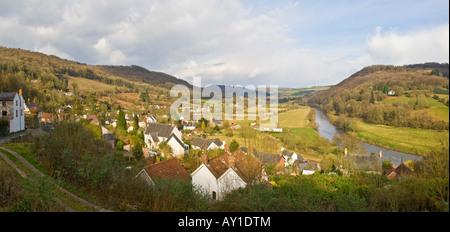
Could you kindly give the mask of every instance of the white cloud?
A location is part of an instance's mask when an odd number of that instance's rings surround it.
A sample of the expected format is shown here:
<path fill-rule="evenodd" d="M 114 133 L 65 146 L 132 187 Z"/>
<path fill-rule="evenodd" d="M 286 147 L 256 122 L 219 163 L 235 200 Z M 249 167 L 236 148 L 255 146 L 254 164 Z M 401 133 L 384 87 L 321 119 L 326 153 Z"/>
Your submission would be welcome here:
<path fill-rule="evenodd" d="M 438 27 L 405 33 L 400 33 L 393 29 L 383 32 L 381 27 L 377 27 L 375 35 L 370 36 L 367 41 L 367 49 L 368 57 L 365 58 L 373 63 L 392 64 L 397 65 L 421 63 L 433 61 L 436 62 L 449 62 L 449 24 Z"/>
<path fill-rule="evenodd" d="M 309 9 L 306 3 L 276 3 L 277 7 L 271 9 L 266 7 L 255 8 L 240 0 L 178 0 L 151 1 L 145 0 L 126 1 L 110 0 L 89 1 L 91 0 L 34 2 L 17 0 L 7 4 L 0 9 L 0 46 L 17 47 L 49 53 L 89 64 L 108 64 L 139 65 L 151 70 L 160 71 L 189 80 L 194 76 L 201 76 L 205 82 L 225 84 L 277 84 L 281 86 L 294 87 L 334 84 L 367 65 L 382 63 L 387 64 L 419 63 L 433 61 L 448 62 L 448 25 L 432 29 L 415 32 L 401 33 L 394 30 L 384 31 L 380 29 L 373 35 L 367 36 L 365 52 L 363 45 L 356 46 L 344 43 L 348 37 L 328 35 L 335 25 L 341 25 L 335 30 L 348 29 L 342 26 L 346 22 L 352 25 L 350 21 L 343 20 L 335 24 L 331 21 L 346 14 L 350 10 L 336 9 L 340 3 L 325 10 L 340 13 L 332 17 L 317 13 L 326 6 L 322 3 Z M 317 28 L 312 35 L 318 42 L 313 48 L 302 45 L 302 41 L 311 41 L 309 31 Z M 353 44 L 357 36 L 351 33 L 341 32 L 352 36 Z M 339 43 L 333 43 L 336 38 L 340 38 Z M 361 28 L 367 28 L 363 22 Z M 297 32 L 297 26 L 303 28 Z M 317 21 L 318 14 L 321 20 Z"/>

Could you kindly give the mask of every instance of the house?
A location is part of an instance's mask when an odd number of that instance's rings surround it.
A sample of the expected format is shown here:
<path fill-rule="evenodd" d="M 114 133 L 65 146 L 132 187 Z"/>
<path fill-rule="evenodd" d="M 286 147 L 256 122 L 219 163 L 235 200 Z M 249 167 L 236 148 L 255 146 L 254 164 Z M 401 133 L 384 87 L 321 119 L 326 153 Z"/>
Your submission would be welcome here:
<path fill-rule="evenodd" d="M 108 134 L 109 132 L 109 130 L 102 126 L 101 125 L 102 135 Z"/>
<path fill-rule="evenodd" d="M 9 133 L 20 131 L 25 129 L 24 103 L 24 100 L 22 95 L 22 91 L 20 88 L 19 93 L 13 92 L 0 93 L 0 105 L 1 117 L 9 120 Z"/>
<path fill-rule="evenodd" d="M 156 181 L 160 179 L 176 179 L 184 181 L 190 181 L 191 177 L 187 171 L 183 167 L 177 159 L 177 158 L 173 157 L 164 161 L 146 166 L 135 176 L 144 179 L 147 183 L 152 184 Z"/>
<path fill-rule="evenodd" d="M 393 96 L 397 93 L 393 90 L 390 90 L 387 94 L 389 96 Z"/>
<path fill-rule="evenodd" d="M 224 198 L 228 192 L 239 188 L 244 187 L 248 184 L 257 183 L 267 183 L 267 176 L 264 169 L 264 165 L 255 156 L 245 154 L 242 150 L 238 149 L 232 153 L 229 151 L 229 147 L 227 144 L 225 152 L 209 160 L 207 154 L 202 154 L 202 164 L 191 174 L 192 178 L 192 184 L 197 188 L 201 189 L 210 195 L 213 200 L 220 200 Z"/>
<path fill-rule="evenodd" d="M 157 117 L 155 116 L 149 116 L 151 117 L 147 117 L 146 122 L 149 123 L 156 123 L 157 121 Z"/>
<path fill-rule="evenodd" d="M 303 162 L 305 162 L 304 161 L 303 157 L 299 154 L 294 153 L 296 152 L 291 152 L 286 150 L 283 148 L 282 147 L 281 154 L 284 158 L 286 162 L 285 165 L 286 166 L 290 165 L 294 165 L 296 161 Z"/>
<path fill-rule="evenodd" d="M 196 138 L 193 139 L 191 143 L 193 149 L 201 149 L 205 150 L 216 149 L 224 149 L 225 143 L 225 141 L 219 141 L 221 140 L 217 138 L 213 139 L 205 139 L 196 137 Z"/>
<path fill-rule="evenodd" d="M 144 133 L 144 140 L 146 144 L 146 147 L 154 149 L 158 149 L 161 142 L 166 142 L 172 149 L 173 155 L 178 157 L 184 155 L 189 149 L 188 145 L 184 144 L 181 139 L 182 135 L 176 126 L 172 125 L 160 124 L 155 123 L 149 125 L 146 129 Z"/>
<path fill-rule="evenodd" d="M 303 175 L 309 175 L 313 174 L 317 171 L 320 171 L 320 167 L 319 164 L 315 161 L 307 160 L 309 161 L 304 161 L 302 162 L 298 161 L 296 162 L 296 166 L 298 169 L 299 173 L 300 173 Z"/>
<path fill-rule="evenodd" d="M 209 126 L 213 127 L 218 126 L 222 126 L 223 124 L 223 120 L 217 119 L 212 118 L 214 119 L 210 120 L 208 124 L 209 124 Z"/>
<path fill-rule="evenodd" d="M 403 163 L 400 164 L 400 165 L 395 168 L 391 166 L 387 167 L 384 172 L 388 177 L 390 179 L 395 179 L 410 175 L 412 172 L 413 171 L 409 168 Z"/>
<path fill-rule="evenodd" d="M 100 121 L 98 119 L 96 115 L 83 115 L 82 118 L 86 119 L 91 123 L 89 124 L 100 125 Z"/>
<path fill-rule="evenodd" d="M 276 173 L 284 173 L 285 171 L 285 157 L 281 155 L 273 154 L 270 153 L 256 152 L 255 156 L 265 165 L 274 165 L 275 169 L 279 171 Z"/>
<path fill-rule="evenodd" d="M 114 134 L 108 133 L 105 134 L 104 135 L 103 133 L 102 138 L 111 144 L 112 148 L 115 148 L 115 139 L 113 135 Z"/>
<path fill-rule="evenodd" d="M 42 113 L 40 109 L 37 105 L 36 103 L 25 103 L 24 108 L 25 117 L 26 116 L 36 118 L 37 121 L 41 123 Z"/>

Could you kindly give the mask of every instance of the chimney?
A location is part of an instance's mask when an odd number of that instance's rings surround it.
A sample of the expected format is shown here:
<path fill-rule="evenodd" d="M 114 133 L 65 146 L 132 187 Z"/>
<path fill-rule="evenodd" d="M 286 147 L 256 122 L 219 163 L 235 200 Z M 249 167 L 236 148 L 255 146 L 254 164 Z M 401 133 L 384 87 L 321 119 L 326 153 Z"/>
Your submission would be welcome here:
<path fill-rule="evenodd" d="M 380 148 L 380 151 L 379 156 L 381 160 L 382 158 L 382 150 Z"/>
<path fill-rule="evenodd" d="M 204 153 L 201 155 L 201 159 L 202 163 L 208 164 L 208 154 Z"/>
<path fill-rule="evenodd" d="M 228 162 L 230 167 L 234 167 L 235 165 L 235 159 L 234 155 L 230 155 L 228 158 Z"/>
<path fill-rule="evenodd" d="M 19 89 L 19 95 L 22 95 L 22 89 Z"/>

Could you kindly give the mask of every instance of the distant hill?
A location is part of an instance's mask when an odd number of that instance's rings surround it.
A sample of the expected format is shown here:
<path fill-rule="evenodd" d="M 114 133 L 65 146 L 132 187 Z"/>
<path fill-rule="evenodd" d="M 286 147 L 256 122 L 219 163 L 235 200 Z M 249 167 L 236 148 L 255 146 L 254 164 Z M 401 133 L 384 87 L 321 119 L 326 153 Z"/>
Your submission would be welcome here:
<path fill-rule="evenodd" d="M 160 72 L 150 71 L 142 67 L 136 65 L 126 66 L 119 66 L 104 65 L 96 66 L 99 69 L 105 72 L 114 76 L 118 76 L 123 77 L 130 80 L 135 81 L 147 83 L 153 85 L 164 87 L 170 89 L 174 85 L 179 84 L 187 86 L 190 88 L 193 86 L 186 81 L 181 79 L 180 79 L 165 73 Z"/>
<path fill-rule="evenodd" d="M 97 80 L 109 84 L 108 79 L 122 78 L 126 81 L 127 80 L 146 83 L 155 86 L 162 87 L 168 89 L 177 84 L 182 84 L 190 87 L 191 85 L 187 82 L 165 73 L 150 71 L 142 67 L 134 65 L 128 66 L 93 65 L 89 65 L 75 61 L 60 58 L 53 55 L 48 55 L 38 52 L 34 52 L 26 50 L 14 48 L 0 47 L 0 64 L 4 66 L 8 64 L 14 64 L 24 68 L 26 70 L 40 70 L 44 69 L 49 74 L 47 75 L 54 74 L 66 75 L 76 77 L 82 77 L 93 80 Z"/>

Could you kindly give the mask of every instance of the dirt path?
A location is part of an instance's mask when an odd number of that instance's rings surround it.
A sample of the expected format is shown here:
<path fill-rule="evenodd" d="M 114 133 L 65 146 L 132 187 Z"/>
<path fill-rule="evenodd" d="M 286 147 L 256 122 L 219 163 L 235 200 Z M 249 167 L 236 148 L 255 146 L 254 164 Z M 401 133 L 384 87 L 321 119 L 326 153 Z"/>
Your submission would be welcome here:
<path fill-rule="evenodd" d="M 33 172 L 38 175 L 44 176 L 42 175 L 45 175 L 40 172 L 30 163 L 20 155 L 19 154 L 4 147 L 0 147 L 0 157 L 1 157 L 11 166 L 24 178 L 28 178 L 24 172 L 12 161 L 4 154 L 1 152 L 1 148 L 2 149 L 12 154 L 31 170 Z M 94 209 L 99 212 L 113 212 L 110 210 L 108 210 L 96 205 L 89 202 L 79 197 L 56 184 L 54 185 L 61 191 L 65 193 L 77 201 L 89 207 Z M 67 211 L 72 212 L 76 212 L 76 211 L 59 199 L 55 199 L 58 203 L 64 207 Z"/>

